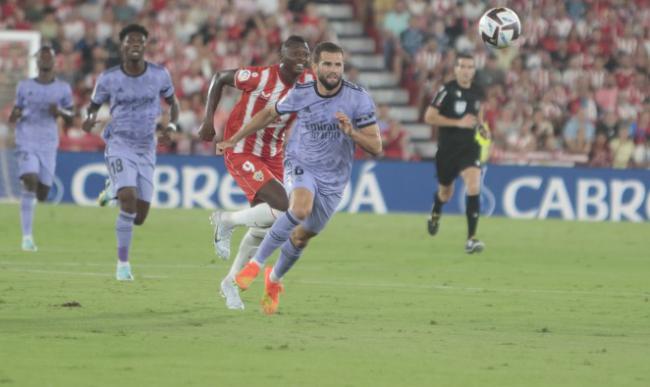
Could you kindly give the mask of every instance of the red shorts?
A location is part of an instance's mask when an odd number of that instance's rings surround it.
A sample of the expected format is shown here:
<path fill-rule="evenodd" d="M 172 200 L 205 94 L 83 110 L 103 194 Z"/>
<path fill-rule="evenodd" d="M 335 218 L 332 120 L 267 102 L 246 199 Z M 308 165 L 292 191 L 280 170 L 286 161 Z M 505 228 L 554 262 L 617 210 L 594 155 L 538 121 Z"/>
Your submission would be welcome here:
<path fill-rule="evenodd" d="M 275 179 L 282 183 L 283 179 L 283 158 L 281 155 L 274 158 L 264 159 L 249 153 L 235 153 L 229 152 L 224 155 L 225 165 L 231 175 L 245 194 L 249 202 L 253 202 L 258 191 L 268 182 Z"/>

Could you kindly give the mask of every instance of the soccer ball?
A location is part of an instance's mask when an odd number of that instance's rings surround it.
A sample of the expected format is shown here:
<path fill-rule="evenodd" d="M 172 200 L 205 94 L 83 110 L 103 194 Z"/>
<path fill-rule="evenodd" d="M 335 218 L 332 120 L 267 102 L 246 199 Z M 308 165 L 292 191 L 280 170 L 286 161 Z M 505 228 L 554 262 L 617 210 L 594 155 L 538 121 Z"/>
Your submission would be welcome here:
<path fill-rule="evenodd" d="M 519 37 L 521 33 L 521 23 L 516 13 L 511 9 L 503 7 L 490 9 L 483 14 L 479 21 L 478 30 L 479 34 L 482 39 L 488 46 L 496 48 L 504 48 L 512 45 Z"/>

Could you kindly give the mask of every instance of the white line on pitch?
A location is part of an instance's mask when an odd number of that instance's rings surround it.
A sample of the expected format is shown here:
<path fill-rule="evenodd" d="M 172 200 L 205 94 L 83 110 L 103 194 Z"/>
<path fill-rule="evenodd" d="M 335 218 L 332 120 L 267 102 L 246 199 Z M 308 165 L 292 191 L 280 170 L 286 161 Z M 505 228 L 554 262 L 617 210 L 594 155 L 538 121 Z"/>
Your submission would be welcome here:
<path fill-rule="evenodd" d="M 620 296 L 626 296 L 645 297 L 650 296 L 650 292 L 643 293 L 627 292 L 596 292 L 585 290 L 538 289 L 506 288 L 508 289 L 471 287 L 463 287 L 433 284 L 429 285 L 424 284 L 420 285 L 413 284 L 387 283 L 378 283 L 340 282 L 304 280 L 295 280 L 294 283 L 313 285 L 366 288 L 383 288 L 406 289 L 441 290 L 446 290 L 470 292 L 478 293 L 483 292 L 489 293 L 493 292 L 514 294 L 521 293 L 548 294 L 585 295 L 619 297 Z"/>
<path fill-rule="evenodd" d="M 36 262 L 32 261 L 24 262 L 0 261 L 0 266 L 67 266 L 82 267 L 86 266 L 91 267 L 105 267 L 114 266 L 113 262 L 108 263 L 76 262 Z M 165 264 L 137 263 L 138 266 L 156 268 L 190 269 L 213 269 L 221 267 L 217 264 L 194 265 L 192 264 Z"/>
<path fill-rule="evenodd" d="M 527 293 L 534 294 L 553 294 L 576 295 L 619 297 L 649 297 L 650 292 L 622 292 L 618 291 L 602 292 L 583 290 L 539 289 L 505 288 L 506 289 L 495 288 L 467 287 L 431 284 L 378 283 L 346 282 L 289 279 L 287 283 L 324 286 L 331 286 L 351 288 L 362 288 L 428 290 L 442 290 L 478 293 L 485 292 L 493 292 L 509 294 Z M 73 266 L 77 267 L 90 266 L 106 267 L 114 265 L 95 263 L 51 262 L 12 262 L 0 261 L 0 266 L 5 266 L 8 270 L 39 273 L 51 273 L 106 276 L 110 274 L 98 273 L 90 273 L 84 274 L 79 272 L 57 271 L 22 269 L 8 268 L 6 266 Z M 211 269 L 220 268 L 215 264 L 203 265 L 181 264 L 153 264 L 143 263 L 136 266 L 141 267 L 160 268 Z M 156 276 L 148 275 L 144 278 L 166 279 L 171 277 L 165 276 Z"/>
<path fill-rule="evenodd" d="M 8 268 L 7 270 L 15 272 L 33 273 L 42 274 L 55 274 L 75 276 L 85 276 L 108 277 L 113 277 L 113 274 L 109 273 L 86 272 L 66 271 L 48 270 L 28 269 L 12 268 Z M 169 278 L 168 276 L 152 275 L 143 275 L 142 278 L 159 279 L 165 279 Z"/>

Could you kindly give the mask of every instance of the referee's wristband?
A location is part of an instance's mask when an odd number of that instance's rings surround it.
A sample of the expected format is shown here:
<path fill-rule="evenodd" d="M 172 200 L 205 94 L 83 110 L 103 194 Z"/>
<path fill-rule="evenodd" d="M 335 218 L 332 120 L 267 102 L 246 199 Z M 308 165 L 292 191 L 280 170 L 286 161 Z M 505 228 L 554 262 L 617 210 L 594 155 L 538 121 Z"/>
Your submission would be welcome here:
<path fill-rule="evenodd" d="M 176 123 L 171 122 L 167 124 L 167 129 L 172 131 L 174 132 L 178 132 L 178 128 Z"/>

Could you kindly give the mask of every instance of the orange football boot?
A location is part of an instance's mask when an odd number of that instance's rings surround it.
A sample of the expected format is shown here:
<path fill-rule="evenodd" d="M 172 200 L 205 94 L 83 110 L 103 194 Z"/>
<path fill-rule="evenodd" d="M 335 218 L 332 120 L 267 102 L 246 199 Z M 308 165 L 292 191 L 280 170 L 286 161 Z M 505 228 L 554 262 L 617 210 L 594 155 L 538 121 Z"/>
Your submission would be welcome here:
<path fill-rule="evenodd" d="M 264 314 L 270 315 L 276 313 L 278 309 L 279 305 L 279 299 L 280 293 L 284 293 L 284 288 L 281 282 L 275 282 L 271 281 L 270 276 L 272 270 L 271 266 L 265 269 L 265 291 L 261 302 Z"/>
<path fill-rule="evenodd" d="M 251 284 L 258 275 L 260 270 L 260 266 L 256 263 L 250 260 L 237 274 L 235 277 L 235 282 L 241 290 L 246 290 Z"/>

